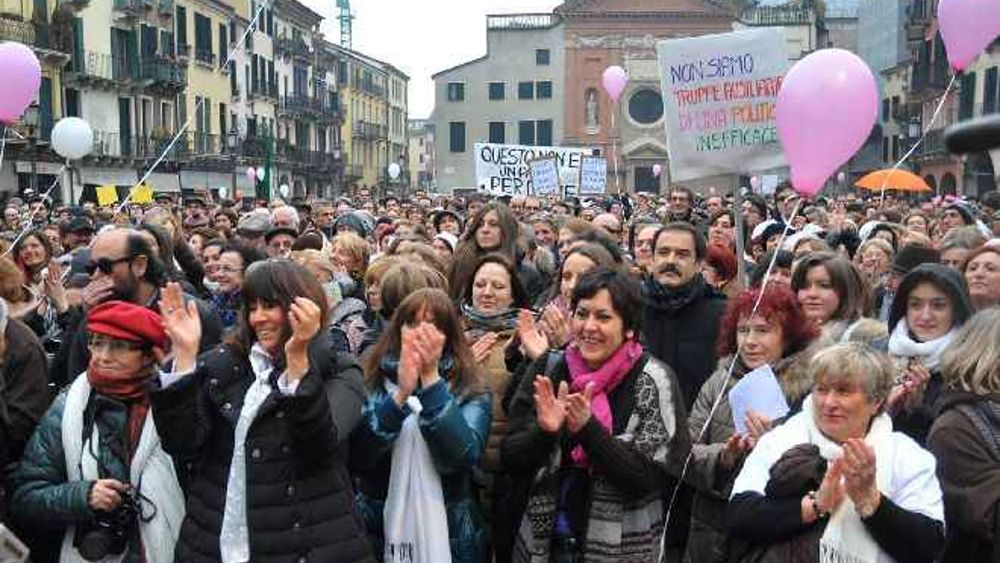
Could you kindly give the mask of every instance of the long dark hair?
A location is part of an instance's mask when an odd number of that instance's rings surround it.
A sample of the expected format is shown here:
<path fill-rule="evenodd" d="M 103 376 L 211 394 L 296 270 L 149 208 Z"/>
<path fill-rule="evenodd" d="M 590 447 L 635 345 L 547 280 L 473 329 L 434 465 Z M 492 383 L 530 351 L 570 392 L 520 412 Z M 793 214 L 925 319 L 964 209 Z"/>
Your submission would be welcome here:
<path fill-rule="evenodd" d="M 806 285 L 806 280 L 809 271 L 816 267 L 824 267 L 828 273 L 834 290 L 837 294 L 839 299 L 839 305 L 830 320 L 852 322 L 871 313 L 872 305 L 871 295 L 861 273 L 854 264 L 842 257 L 832 252 L 817 252 L 806 255 L 796 266 L 791 279 L 791 288 L 796 293 Z"/>
<path fill-rule="evenodd" d="M 249 319 L 251 307 L 258 302 L 270 306 L 280 306 L 287 314 L 295 298 L 304 297 L 314 302 L 320 309 L 321 315 L 320 322 L 321 332 L 326 325 L 329 312 L 325 294 L 318 280 L 302 266 L 286 259 L 271 259 L 255 262 L 245 271 L 242 288 L 241 312 L 238 327 L 225 339 L 226 343 L 234 348 L 242 355 L 248 355 L 256 339 L 256 335 L 250 326 Z M 291 335 L 291 327 L 286 317 L 281 337 L 282 349 L 281 354 L 283 363 L 283 346 Z"/>
<path fill-rule="evenodd" d="M 430 314 L 433 323 L 445 336 L 445 352 L 450 352 L 454 360 L 454 366 L 447 377 L 452 391 L 461 396 L 468 396 L 485 392 L 485 387 L 478 366 L 464 337 L 458 311 L 446 293 L 442 290 L 434 288 L 423 288 L 414 292 L 402 302 L 392 315 L 389 325 L 371 351 L 365 355 L 364 364 L 365 384 L 370 393 L 382 387 L 385 376 L 380 367 L 381 359 L 389 355 L 399 357 L 402 344 L 402 328 L 404 324 L 412 324 L 421 312 L 426 309 Z"/>
<path fill-rule="evenodd" d="M 451 297 L 458 303 L 465 297 L 464 293 L 469 281 L 474 275 L 478 259 L 487 252 L 499 252 L 516 264 L 519 259 L 517 244 L 519 226 L 516 218 L 513 213 L 506 205 L 496 202 L 490 202 L 473 216 L 459 242 L 455 251 L 448 277 Z M 486 215 L 491 212 L 496 212 L 501 232 L 500 245 L 497 249 L 481 249 L 476 241 L 476 233 L 483 223 Z"/>

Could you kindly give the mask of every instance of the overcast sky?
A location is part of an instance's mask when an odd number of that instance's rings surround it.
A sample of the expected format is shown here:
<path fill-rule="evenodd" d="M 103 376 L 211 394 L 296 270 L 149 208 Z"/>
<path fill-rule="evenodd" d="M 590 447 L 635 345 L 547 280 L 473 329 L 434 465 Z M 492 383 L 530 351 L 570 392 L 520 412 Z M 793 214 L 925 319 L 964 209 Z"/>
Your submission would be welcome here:
<path fill-rule="evenodd" d="M 350 0 L 355 18 L 353 25 L 353 49 L 392 64 L 409 75 L 409 118 L 424 118 L 430 115 L 434 104 L 432 74 L 486 54 L 486 14 L 492 14 L 549 12 L 562 2 L 557 0 Z M 328 40 L 338 44 L 340 36 L 336 0 L 299 0 L 326 18 L 322 30 Z"/>

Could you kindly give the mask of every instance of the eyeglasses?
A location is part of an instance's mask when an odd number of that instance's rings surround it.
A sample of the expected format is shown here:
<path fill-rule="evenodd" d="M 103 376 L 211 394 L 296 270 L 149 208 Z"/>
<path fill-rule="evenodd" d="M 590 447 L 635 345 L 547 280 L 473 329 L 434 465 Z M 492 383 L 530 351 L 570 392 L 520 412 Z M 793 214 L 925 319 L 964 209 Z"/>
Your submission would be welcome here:
<path fill-rule="evenodd" d="M 133 257 L 128 256 L 117 259 L 103 258 L 96 260 L 92 260 L 87 263 L 84 268 L 85 272 L 89 275 L 93 275 L 96 270 L 100 270 L 103 274 L 108 275 L 112 272 L 115 266 L 119 263 L 131 261 Z"/>
<path fill-rule="evenodd" d="M 95 352 L 105 351 L 113 353 L 119 353 L 140 350 L 144 348 L 143 344 L 138 343 L 125 340 L 112 338 L 104 335 L 95 334 L 90 336 L 88 346 L 92 353 Z"/>

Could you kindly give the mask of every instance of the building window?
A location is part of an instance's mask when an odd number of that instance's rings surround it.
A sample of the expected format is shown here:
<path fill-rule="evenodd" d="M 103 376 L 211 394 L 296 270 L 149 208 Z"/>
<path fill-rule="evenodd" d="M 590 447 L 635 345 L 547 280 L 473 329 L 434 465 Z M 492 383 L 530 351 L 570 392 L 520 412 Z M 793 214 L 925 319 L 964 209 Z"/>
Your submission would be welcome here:
<path fill-rule="evenodd" d="M 505 122 L 489 122 L 489 142 L 494 143 L 501 144 L 505 143 Z"/>
<path fill-rule="evenodd" d="M 983 103 L 983 115 L 997 112 L 998 76 L 998 67 L 993 67 L 986 70 L 984 82 Z"/>
<path fill-rule="evenodd" d="M 185 49 L 188 45 L 187 34 L 187 27 L 186 8 L 182 6 L 177 6 L 176 9 L 175 21 L 176 29 L 176 37 L 179 48 L 181 45 Z"/>
<path fill-rule="evenodd" d="M 212 47 L 212 35 L 211 22 L 209 18 L 203 15 L 195 13 L 195 50 L 196 60 L 204 63 L 211 64 L 214 62 L 214 53 Z"/>
<path fill-rule="evenodd" d="M 650 125 L 657 122 L 662 118 L 664 109 L 660 93 L 652 89 L 643 89 L 634 93 L 629 100 L 628 109 L 630 117 L 637 123 L 643 125 Z"/>
<path fill-rule="evenodd" d="M 548 66 L 550 63 L 550 49 L 536 49 L 535 54 L 536 66 Z"/>
<path fill-rule="evenodd" d="M 882 150 L 882 159 L 884 163 L 888 163 L 890 154 L 890 144 L 889 137 L 883 137 Z"/>
<path fill-rule="evenodd" d="M 453 102 L 464 101 L 465 97 L 464 94 L 464 83 L 456 82 L 450 82 L 447 86 L 447 91 L 448 101 Z"/>
<path fill-rule="evenodd" d="M 450 151 L 454 153 L 461 153 L 466 151 L 465 132 L 465 122 L 450 122 L 449 126 L 450 138 Z"/>
<path fill-rule="evenodd" d="M 974 114 L 974 107 L 976 87 L 976 72 L 962 74 L 961 80 L 961 85 L 959 105 L 959 120 L 971 119 Z"/>
<path fill-rule="evenodd" d="M 553 124 L 552 120 L 540 120 L 536 122 L 536 141 L 538 146 L 552 146 L 553 144 L 552 140 Z"/>
<path fill-rule="evenodd" d="M 536 89 L 537 99 L 552 99 L 552 81 L 541 81 L 536 83 Z"/>
<path fill-rule="evenodd" d="M 519 121 L 518 125 L 519 135 L 519 144 L 524 145 L 535 145 L 535 121 L 525 120 L 527 121 Z"/>
<path fill-rule="evenodd" d="M 648 193 L 659 193 L 659 180 L 654 173 L 652 166 L 637 166 L 634 170 L 635 180 L 634 182 L 636 191 Z"/>
<path fill-rule="evenodd" d="M 882 101 L 882 111 L 881 109 L 882 117 L 882 122 L 888 122 L 889 120 L 891 108 L 890 105 L 890 99 L 885 97 Z"/>
<path fill-rule="evenodd" d="M 529 100 L 534 98 L 534 82 L 527 81 L 529 82 L 519 82 L 518 87 L 518 98 L 522 100 Z"/>
<path fill-rule="evenodd" d="M 499 100 L 505 100 L 505 86 L 503 82 L 490 82 L 489 85 L 489 99 L 494 101 Z"/>

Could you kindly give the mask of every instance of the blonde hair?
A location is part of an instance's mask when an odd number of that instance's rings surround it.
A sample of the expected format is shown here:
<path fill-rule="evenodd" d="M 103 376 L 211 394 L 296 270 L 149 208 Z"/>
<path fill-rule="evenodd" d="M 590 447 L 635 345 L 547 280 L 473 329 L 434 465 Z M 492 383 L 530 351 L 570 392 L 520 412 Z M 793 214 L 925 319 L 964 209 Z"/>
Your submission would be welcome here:
<path fill-rule="evenodd" d="M 889 260 L 892 260 L 894 253 L 893 249 L 890 243 L 882 239 L 876 238 L 871 238 L 862 244 L 856 253 L 856 256 L 862 256 L 866 250 L 873 247 L 879 250 L 886 255 Z"/>
<path fill-rule="evenodd" d="M 366 289 L 377 283 L 380 283 L 387 271 L 393 266 L 398 264 L 404 260 L 403 257 L 392 255 L 383 255 L 372 262 L 367 269 L 363 280 Z"/>
<path fill-rule="evenodd" d="M 981 395 L 1000 392 L 1000 309 L 993 308 L 979 312 L 966 322 L 956 335 L 952 345 L 942 354 L 941 371 L 945 384 L 950 388 L 969 392 Z"/>
<path fill-rule="evenodd" d="M 367 242 L 362 237 L 355 233 L 350 231 L 346 231 L 337 234 L 333 239 L 332 244 L 334 248 L 339 247 L 351 254 L 356 264 L 355 268 L 350 272 L 353 277 L 362 278 L 367 270 L 370 257 L 370 248 Z"/>
<path fill-rule="evenodd" d="M 293 251 L 290 258 L 295 262 L 303 266 L 308 270 L 312 271 L 317 270 L 327 275 L 330 281 L 336 277 L 336 271 L 330 258 L 320 251 L 313 249 L 303 249 L 305 250 Z"/>
<path fill-rule="evenodd" d="M 828 347 L 820 351 L 811 359 L 810 366 L 814 387 L 822 380 L 835 381 L 858 379 L 871 402 L 882 402 L 882 407 L 894 383 L 894 370 L 888 355 L 867 344 L 859 342 L 843 342 Z"/>

